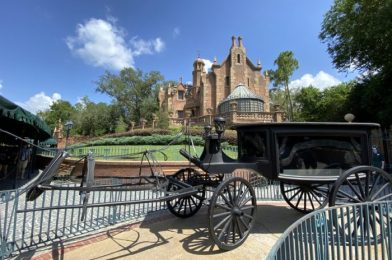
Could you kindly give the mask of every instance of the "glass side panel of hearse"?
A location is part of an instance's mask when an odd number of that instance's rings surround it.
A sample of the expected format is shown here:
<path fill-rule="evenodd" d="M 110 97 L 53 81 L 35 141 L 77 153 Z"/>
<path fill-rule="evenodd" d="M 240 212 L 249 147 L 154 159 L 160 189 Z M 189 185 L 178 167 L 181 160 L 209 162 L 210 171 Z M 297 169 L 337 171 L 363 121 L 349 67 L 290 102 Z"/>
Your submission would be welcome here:
<path fill-rule="evenodd" d="M 366 131 L 344 132 L 324 131 L 326 132 L 315 131 L 313 132 L 299 132 L 294 134 L 287 132 L 276 133 L 276 145 L 278 161 L 278 172 L 279 178 L 284 178 L 309 180 L 313 179 L 324 180 L 330 180 L 335 179 L 345 171 L 355 166 L 368 164 L 368 152 L 367 145 L 368 139 Z"/>

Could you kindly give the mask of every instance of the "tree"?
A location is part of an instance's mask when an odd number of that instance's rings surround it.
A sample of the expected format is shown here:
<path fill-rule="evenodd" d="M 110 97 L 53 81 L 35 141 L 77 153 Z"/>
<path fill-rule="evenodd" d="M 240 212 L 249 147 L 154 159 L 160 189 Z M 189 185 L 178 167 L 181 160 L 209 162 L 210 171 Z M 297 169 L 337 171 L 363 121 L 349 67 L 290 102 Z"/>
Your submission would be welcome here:
<path fill-rule="evenodd" d="M 76 111 L 74 107 L 70 104 L 70 102 L 62 100 L 58 100 L 52 104 L 48 110 L 38 112 L 38 116 L 40 117 L 53 129 L 58 125 L 58 121 L 61 120 L 62 123 L 64 123 L 68 120 L 73 120 L 76 116 Z"/>
<path fill-rule="evenodd" d="M 349 98 L 349 105 L 352 109 L 352 113 L 356 116 L 356 121 L 369 122 L 378 122 L 384 127 L 389 128 L 392 123 L 392 89 L 390 86 L 390 82 L 392 82 L 392 75 L 385 75 L 380 73 L 370 78 L 367 78 L 359 82 L 354 86 Z"/>
<path fill-rule="evenodd" d="M 121 115 L 116 125 L 115 129 L 115 133 L 119 133 L 124 132 L 126 131 L 128 126 L 127 125 L 124 121 L 123 117 Z"/>
<path fill-rule="evenodd" d="M 320 103 L 322 114 L 321 113 L 322 118 L 319 118 L 325 121 L 336 121 L 334 122 L 344 121 L 344 115 L 352 112 L 352 110 L 348 103 L 351 91 L 352 91 L 353 83 L 349 81 L 348 83 L 344 83 L 325 89 L 322 94 L 323 94 L 322 99 Z"/>
<path fill-rule="evenodd" d="M 151 111 L 156 111 L 158 107 L 157 103 L 156 90 L 163 79 L 163 76 L 158 72 L 152 72 L 145 74 L 140 70 L 135 70 L 131 68 L 125 68 L 120 71 L 119 75 L 115 75 L 107 71 L 97 82 L 97 92 L 105 93 L 112 97 L 120 108 L 124 121 L 128 124 L 132 121 L 139 122 L 142 117 L 147 117 L 149 120 L 152 115 Z"/>
<path fill-rule="evenodd" d="M 391 82 L 392 68 L 392 0 L 374 0 L 370 1 L 362 0 L 335 0 L 334 4 L 324 17 L 320 39 L 327 44 L 328 50 L 336 67 L 341 70 L 347 70 L 353 67 L 365 72 L 354 87 L 350 96 L 349 105 L 356 116 L 356 120 L 365 121 L 379 122 L 385 127 L 390 127 L 392 120 L 391 106 L 392 96 Z"/>
<path fill-rule="evenodd" d="M 95 136 L 99 136 L 113 131 L 120 116 L 115 106 L 113 105 L 108 105 L 102 102 L 98 103 L 97 104 L 91 101 L 86 97 L 84 97 L 81 102 L 76 105 L 78 113 L 78 116 L 75 123 L 75 128 L 78 133 L 84 135 Z"/>
<path fill-rule="evenodd" d="M 299 104 L 299 110 L 297 116 L 297 118 L 301 121 L 320 121 L 320 118 L 319 103 L 322 98 L 322 93 L 319 89 L 312 86 L 302 88 L 298 91 L 294 97 L 295 102 Z"/>
<path fill-rule="evenodd" d="M 353 81 L 348 83 L 344 83 L 325 89 L 321 91 L 317 88 L 310 86 L 305 88 L 301 88 L 294 96 L 294 102 L 299 106 L 297 117 L 298 118 L 304 121 L 322 121 L 326 122 L 339 121 L 343 121 L 344 115 L 350 112 L 353 112 L 349 104 L 350 97 L 352 89 L 355 84 Z"/>
<path fill-rule="evenodd" d="M 278 57 L 273 63 L 279 67 L 275 70 L 269 70 L 271 80 L 273 81 L 273 85 L 278 88 L 284 88 L 285 90 L 286 97 L 285 97 L 287 109 L 290 121 L 294 120 L 293 115 L 293 105 L 291 99 L 290 92 L 288 84 L 289 84 L 289 80 L 294 71 L 299 67 L 298 61 L 294 57 L 293 52 L 289 51 L 285 51 L 280 53 Z"/>
<path fill-rule="evenodd" d="M 319 36 L 322 41 L 327 44 L 329 52 L 336 67 L 341 70 L 348 70 L 354 67 L 364 71 L 377 72 L 383 71 L 390 74 L 392 70 L 392 0 L 335 0 L 334 4 L 331 8 L 325 15 L 322 25 L 322 30 Z"/>
<path fill-rule="evenodd" d="M 162 129 L 168 129 L 169 127 L 169 116 L 167 112 L 159 112 L 158 117 L 158 127 Z"/>

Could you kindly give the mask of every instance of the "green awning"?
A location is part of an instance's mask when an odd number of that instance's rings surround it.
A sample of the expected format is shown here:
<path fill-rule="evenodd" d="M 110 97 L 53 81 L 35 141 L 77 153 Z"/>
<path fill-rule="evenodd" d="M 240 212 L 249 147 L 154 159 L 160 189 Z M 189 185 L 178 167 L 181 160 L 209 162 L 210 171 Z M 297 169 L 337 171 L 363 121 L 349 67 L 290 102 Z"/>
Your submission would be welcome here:
<path fill-rule="evenodd" d="M 22 138 L 26 137 L 37 140 L 45 140 L 51 137 L 51 130 L 47 124 L 37 116 L 15 104 L 7 99 L 0 95 L 0 128 L 4 130 L 12 133 Z M 4 133 L 0 136 L 3 137 Z"/>
<path fill-rule="evenodd" d="M 57 145 L 57 141 L 53 138 L 48 138 L 50 139 L 46 139 L 46 140 L 39 143 L 40 145 L 44 146 L 48 146 Z"/>

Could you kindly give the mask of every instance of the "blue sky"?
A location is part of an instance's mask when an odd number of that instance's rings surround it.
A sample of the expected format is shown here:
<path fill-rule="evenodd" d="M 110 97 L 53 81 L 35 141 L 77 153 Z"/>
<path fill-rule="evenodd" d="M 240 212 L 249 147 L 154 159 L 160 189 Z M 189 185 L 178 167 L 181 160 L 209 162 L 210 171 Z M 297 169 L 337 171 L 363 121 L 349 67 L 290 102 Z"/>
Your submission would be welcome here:
<path fill-rule="evenodd" d="M 166 80 L 177 80 L 182 76 L 184 81 L 190 81 L 192 77 L 192 64 L 198 54 L 204 59 L 212 61 L 216 55 L 218 63 L 222 62 L 228 54 L 232 36 L 242 36 L 248 57 L 255 63 L 260 58 L 263 70 L 274 68 L 273 62 L 283 50 L 292 50 L 301 65 L 292 77 L 292 87 L 311 83 L 323 87 L 352 79 L 354 74 L 339 73 L 334 67 L 323 43 L 318 38 L 324 13 L 331 7 L 333 1 L 291 0 L 259 1 L 209 1 L 205 0 L 191 1 L 157 1 L 145 0 L 125 1 L 121 0 L 113 1 L 96 0 L 84 1 L 56 1 L 42 0 L 28 1 L 0 1 L 0 94 L 34 112 L 48 107 L 52 102 L 61 98 L 75 104 L 82 96 L 87 96 L 94 102 L 110 102 L 110 98 L 95 91 L 96 87 L 95 83 L 106 70 L 116 73 L 125 65 L 140 69 L 145 72 L 156 70 L 163 74 Z"/>

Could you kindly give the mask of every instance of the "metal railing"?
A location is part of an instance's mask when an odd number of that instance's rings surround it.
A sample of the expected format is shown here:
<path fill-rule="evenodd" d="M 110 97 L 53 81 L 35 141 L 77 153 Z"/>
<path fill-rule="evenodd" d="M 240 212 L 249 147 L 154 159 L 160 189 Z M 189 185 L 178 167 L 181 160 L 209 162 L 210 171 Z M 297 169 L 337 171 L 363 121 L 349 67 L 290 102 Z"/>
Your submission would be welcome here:
<path fill-rule="evenodd" d="M 166 209 L 166 202 L 152 200 L 164 197 L 166 192 L 158 189 L 105 191 L 89 191 L 89 204 L 83 204 L 84 194 L 74 190 L 50 190 L 44 192 L 35 201 L 27 201 L 20 188 L 16 190 L 0 191 L 0 259 L 26 251 L 86 234 L 122 222 L 137 222 L 143 219 L 151 213 Z M 356 204 L 316 211 L 307 215 L 288 229 L 271 252 L 268 259 L 388 259 L 392 258 L 392 202 Z M 279 182 L 270 181 L 259 175 L 245 171 L 239 171 L 232 174 L 249 180 L 254 187 L 257 200 L 283 200 L 280 188 Z M 128 181 L 127 178 L 107 178 L 96 180 L 96 184 L 120 184 Z M 55 183 L 65 187 L 73 187 L 79 185 L 69 182 Z M 137 204 L 123 203 L 119 205 L 113 205 L 119 202 L 142 201 L 152 201 Z M 210 189 L 206 194 L 208 199 L 213 195 Z M 105 206 L 89 207 L 93 204 L 99 204 Z M 231 174 L 224 174 L 225 178 L 231 177 Z"/>
<path fill-rule="evenodd" d="M 141 156 L 130 157 L 130 155 L 136 154 L 140 154 L 148 148 L 148 146 L 119 146 L 115 147 L 93 146 L 85 146 L 87 147 L 73 148 L 69 148 L 67 151 L 74 157 L 81 157 L 85 155 L 89 152 L 94 153 L 95 158 L 102 160 L 125 160 L 123 159 L 139 161 Z M 47 148 L 43 149 L 37 149 L 37 155 L 41 155 L 49 157 L 53 157 L 57 152 L 58 148 Z M 238 150 L 237 146 L 225 146 L 221 148 L 232 158 L 235 159 L 237 158 Z M 175 161 L 187 161 L 178 151 L 174 154 L 170 154 L 170 158 Z M 196 151 L 199 156 L 202 152 L 203 148 L 202 146 L 195 146 Z M 163 156 L 157 154 L 158 159 L 163 161 Z"/>
<path fill-rule="evenodd" d="M 392 201 L 385 202 L 373 202 L 347 205 L 319 210 L 311 213 L 305 216 L 294 223 L 287 229 L 274 246 L 267 257 L 270 260 L 287 260 L 296 259 L 300 260 L 307 259 L 311 260 L 348 259 L 392 259 Z"/>
<path fill-rule="evenodd" d="M 161 210 L 167 208 L 164 202 L 155 202 L 131 205 L 96 207 L 88 208 L 84 221 L 80 220 L 83 213 L 83 198 L 78 191 L 70 190 L 62 190 L 46 191 L 39 197 L 35 200 L 31 202 L 26 201 L 25 196 L 19 196 L 17 189 L 16 191 L 6 191 L 0 192 L 0 197 L 6 198 L 0 205 L 0 216 L 1 236 L 0 257 L 9 255 L 12 252 L 20 252 L 24 250 L 31 250 L 39 246 L 58 240 L 71 237 L 75 237 L 111 225 L 121 222 L 131 220 L 137 221 L 143 218 L 151 212 Z M 140 191 L 91 191 L 89 203 L 93 204 L 108 204 L 125 201 L 146 200 L 151 200 L 163 196 L 160 192 L 149 190 L 144 190 Z M 67 184 L 64 186 L 78 186 L 75 184 Z"/>
<path fill-rule="evenodd" d="M 34 201 L 27 201 L 25 196 L 18 190 L 0 191 L 0 259 L 44 246 L 54 242 L 76 237 L 105 227 L 123 222 L 137 222 L 154 212 L 166 210 L 166 202 L 149 202 L 137 204 L 131 204 L 116 206 L 88 207 L 83 222 L 81 218 L 84 209 L 83 202 L 84 197 L 78 191 L 66 190 L 56 190 L 46 191 Z M 119 191 L 90 191 L 88 204 L 112 204 L 118 202 L 124 202 L 146 200 L 153 200 L 165 196 L 164 191 L 145 189 L 147 190 Z M 258 200 L 282 200 L 278 182 L 272 182 L 260 177 L 251 176 L 248 172 L 239 172 L 235 174 L 244 177 L 253 182 Z M 101 184 L 120 184 L 126 182 L 127 178 L 107 178 L 95 180 Z M 77 184 L 68 182 L 59 182 L 55 184 L 67 187 L 78 186 Z M 206 193 L 207 198 L 213 195 L 211 190 Z M 229 177 L 230 173 L 224 176 Z"/>

